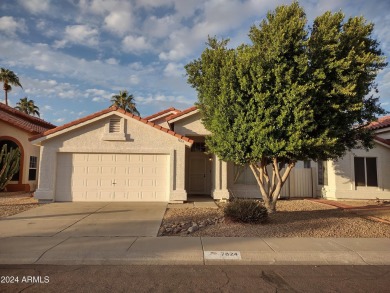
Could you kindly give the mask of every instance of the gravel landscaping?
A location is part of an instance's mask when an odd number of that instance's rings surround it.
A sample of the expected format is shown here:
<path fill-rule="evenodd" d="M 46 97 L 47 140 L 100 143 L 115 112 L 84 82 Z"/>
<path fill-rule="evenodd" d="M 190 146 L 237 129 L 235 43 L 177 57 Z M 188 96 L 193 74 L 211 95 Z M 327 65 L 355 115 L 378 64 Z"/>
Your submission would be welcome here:
<path fill-rule="evenodd" d="M 219 204 L 219 209 L 195 208 L 183 208 L 167 209 L 159 234 L 161 236 L 203 236 L 226 237 L 313 237 L 320 238 L 324 237 L 377 238 L 390 238 L 390 225 L 365 218 L 356 214 L 352 211 L 342 210 L 335 207 L 306 200 L 280 200 L 277 204 L 277 212 L 270 215 L 268 223 L 264 224 L 251 224 L 237 223 L 224 218 L 223 213 L 223 204 Z"/>
<path fill-rule="evenodd" d="M 280 200 L 277 204 L 277 213 L 269 215 L 269 222 L 265 224 L 251 224 L 237 223 L 225 218 L 223 212 L 224 203 L 219 203 L 216 209 L 183 205 L 183 208 L 167 208 L 158 236 L 181 236 L 185 237 L 198 236 L 231 237 L 314 237 L 318 238 L 325 237 L 378 238 L 390 238 L 390 224 L 379 222 L 365 217 L 373 215 L 373 211 L 359 211 L 343 210 L 336 207 L 307 200 Z M 0 192 L 0 219 L 40 206 L 30 193 L 14 192 Z M 390 221 L 390 210 L 377 210 L 374 215 Z M 350 201 L 347 205 L 356 206 L 361 206 L 362 204 Z M 380 204 L 388 207 L 388 202 Z M 372 201 L 364 204 L 374 205 Z"/>
<path fill-rule="evenodd" d="M 0 192 L 0 219 L 6 217 L 17 214 L 22 212 L 39 206 L 38 201 L 32 197 L 31 193 L 17 192 Z"/>

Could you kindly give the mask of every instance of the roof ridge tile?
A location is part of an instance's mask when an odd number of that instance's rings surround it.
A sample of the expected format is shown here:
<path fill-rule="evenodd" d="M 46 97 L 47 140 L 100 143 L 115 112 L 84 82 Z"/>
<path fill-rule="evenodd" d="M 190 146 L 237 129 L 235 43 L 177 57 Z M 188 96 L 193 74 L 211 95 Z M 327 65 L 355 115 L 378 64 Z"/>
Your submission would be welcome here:
<path fill-rule="evenodd" d="M 192 144 L 194 141 L 186 137 L 180 135 L 170 130 L 138 116 L 128 112 L 120 108 L 114 107 L 110 107 L 103 110 L 78 119 L 52 129 L 46 131 L 40 134 L 34 136 L 29 139 L 31 141 L 35 140 L 48 135 L 53 134 L 57 132 L 82 123 L 92 119 L 103 115 L 112 112 L 118 112 L 123 114 L 131 118 L 139 121 L 149 126 L 150 126 L 170 135 L 181 138 L 186 141 Z"/>

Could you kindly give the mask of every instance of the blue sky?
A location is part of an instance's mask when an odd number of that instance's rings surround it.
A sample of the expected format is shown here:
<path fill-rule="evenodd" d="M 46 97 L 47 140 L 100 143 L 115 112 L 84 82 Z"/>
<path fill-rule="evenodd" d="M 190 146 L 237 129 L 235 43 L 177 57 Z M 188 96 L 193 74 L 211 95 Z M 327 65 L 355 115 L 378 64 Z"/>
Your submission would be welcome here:
<path fill-rule="evenodd" d="M 16 0 L 0 2 L 0 66 L 12 69 L 19 77 L 24 89 L 15 88 L 9 93 L 10 106 L 14 106 L 19 99 L 26 96 L 40 107 L 41 117 L 57 126 L 108 107 L 112 95 L 125 88 L 134 95 L 140 114 L 145 116 L 172 106 L 182 109 L 192 106 L 196 99 L 196 92 L 186 82 L 184 65 L 201 55 L 208 35 L 229 38 L 232 46 L 248 42 L 247 35 L 250 27 L 263 19 L 267 11 L 272 10 L 278 5 L 291 3 L 292 1 L 264 0 L 108 0 Z M 390 2 L 386 0 L 330 0 L 324 1 L 306 0 L 299 3 L 305 8 L 310 25 L 314 18 L 328 10 L 337 11 L 341 9 L 347 17 L 361 15 L 376 25 L 374 35 L 380 41 L 382 50 L 390 61 Z M 390 69 L 386 67 L 377 78 L 382 106 L 390 112 Z M 0 101 L 5 98 L 1 92 Z"/>

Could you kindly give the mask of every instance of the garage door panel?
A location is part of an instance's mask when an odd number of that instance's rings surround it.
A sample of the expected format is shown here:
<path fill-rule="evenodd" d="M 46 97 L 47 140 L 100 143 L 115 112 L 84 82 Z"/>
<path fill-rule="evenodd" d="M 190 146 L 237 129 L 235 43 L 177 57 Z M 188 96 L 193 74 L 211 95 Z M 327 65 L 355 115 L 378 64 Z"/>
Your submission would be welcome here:
<path fill-rule="evenodd" d="M 151 163 L 156 162 L 156 158 L 155 157 L 157 156 L 153 155 L 142 155 L 141 160 L 143 161 L 141 162 L 147 163 Z"/>
<path fill-rule="evenodd" d="M 112 171 L 114 171 L 112 166 L 111 165 L 109 166 L 101 166 L 100 169 L 100 174 L 105 176 L 109 176 L 113 175 L 114 172 Z"/>
<path fill-rule="evenodd" d="M 79 154 L 59 153 L 57 160 L 56 200 L 61 201 L 167 201 L 169 197 L 169 182 L 168 155 L 138 154 Z"/>
<path fill-rule="evenodd" d="M 142 183 L 141 183 L 143 187 L 148 187 L 155 186 L 154 184 L 154 180 L 149 179 L 149 180 L 147 179 L 142 180 Z"/>
<path fill-rule="evenodd" d="M 86 175 L 91 176 L 95 175 L 99 175 L 101 172 L 101 168 L 98 166 L 88 166 L 86 171 Z"/>
<path fill-rule="evenodd" d="M 116 178 L 119 177 L 126 175 L 126 178 L 129 173 L 128 168 L 127 166 L 115 166 L 115 168 L 114 173 Z"/>
<path fill-rule="evenodd" d="M 81 186 L 85 186 L 85 179 L 81 179 L 75 178 L 71 181 L 71 186 L 74 187 Z"/>
<path fill-rule="evenodd" d="M 100 178 L 99 176 L 98 180 L 99 184 L 98 182 L 97 188 L 100 188 L 102 190 L 111 190 L 113 187 L 113 180 L 109 178 Z"/>

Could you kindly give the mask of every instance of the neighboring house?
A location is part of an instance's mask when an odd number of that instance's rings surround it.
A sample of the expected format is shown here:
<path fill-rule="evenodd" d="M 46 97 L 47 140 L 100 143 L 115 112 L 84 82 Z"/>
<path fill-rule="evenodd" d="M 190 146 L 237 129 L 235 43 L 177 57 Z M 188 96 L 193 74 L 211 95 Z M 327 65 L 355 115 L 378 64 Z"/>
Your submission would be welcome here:
<path fill-rule="evenodd" d="M 232 196 L 243 197 L 260 197 L 259 188 L 250 168 L 236 166 L 232 163 L 219 160 L 215 155 L 206 153 L 205 137 L 210 134 L 203 126 L 199 110 L 195 107 L 180 111 L 172 107 L 143 119 L 114 107 L 102 111 L 45 132 L 32 138 L 33 143 L 40 146 L 42 155 L 38 189 L 35 194 L 38 199 L 49 201 L 157 201 L 184 202 L 188 195 L 208 195 L 215 199 L 224 199 Z M 332 169 L 335 163 L 329 162 L 320 164 L 322 167 L 318 173 L 317 163 L 307 161 L 297 163 L 283 189 L 280 197 L 310 197 L 323 194 L 330 197 L 330 191 L 339 189 L 330 185 L 338 175 Z M 386 198 L 390 191 L 388 178 L 386 185 L 382 185 L 389 173 L 389 151 L 388 140 L 375 147 L 366 157 L 376 156 L 380 170 L 381 182 L 378 178 L 378 191 L 373 198 L 377 197 Z M 381 134 L 386 128 L 380 127 L 375 144 L 390 138 Z M 356 196 L 368 198 L 373 196 L 355 192 Z M 387 162 L 379 163 L 383 155 L 387 155 Z M 368 160 L 367 166 L 373 166 L 372 160 Z M 323 166 L 328 166 L 326 171 Z"/>
<path fill-rule="evenodd" d="M 0 103 L 0 150 L 6 143 L 8 147 L 19 148 L 21 154 L 20 167 L 19 172 L 15 175 L 10 183 L 6 187 L 6 191 L 33 191 L 37 188 L 37 183 L 39 155 L 39 147 L 33 145 L 29 142 L 29 138 L 33 136 L 55 127 L 56 126 L 43 120 L 26 114 L 4 104 Z"/>
<path fill-rule="evenodd" d="M 144 117 L 144 119 L 154 123 L 162 126 L 166 128 L 169 128 L 169 126 L 166 120 L 166 118 L 177 113 L 182 112 L 172 107 L 170 108 L 169 108 L 154 114 L 146 117 Z"/>
<path fill-rule="evenodd" d="M 317 166 L 318 172 L 318 182 L 316 196 L 332 199 L 390 199 L 390 116 L 385 116 L 368 126 L 375 131 L 374 143 L 374 147 L 366 152 L 364 149 L 354 149 L 349 152 L 341 159 L 337 161 L 318 162 Z"/>

